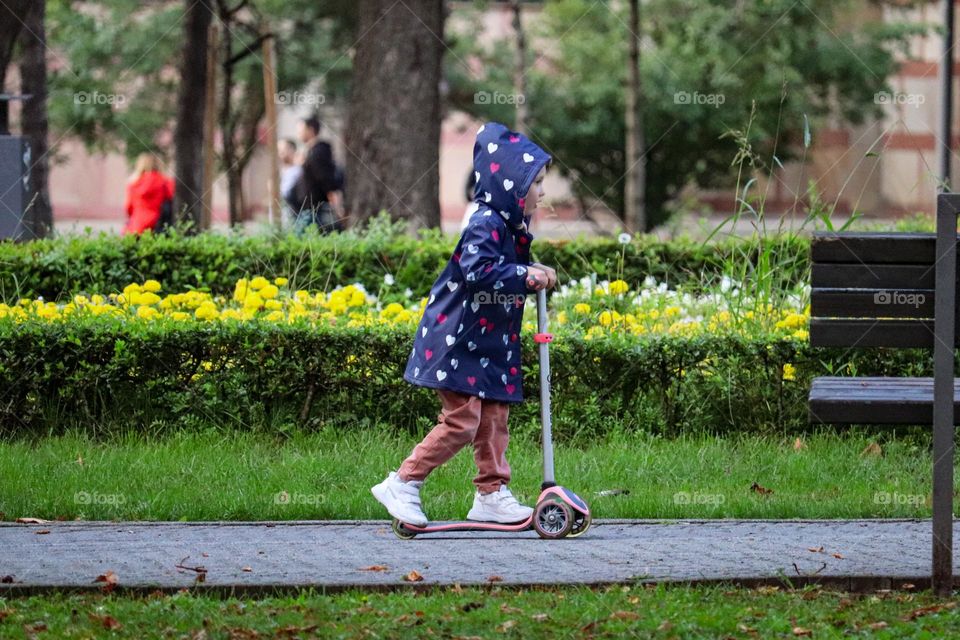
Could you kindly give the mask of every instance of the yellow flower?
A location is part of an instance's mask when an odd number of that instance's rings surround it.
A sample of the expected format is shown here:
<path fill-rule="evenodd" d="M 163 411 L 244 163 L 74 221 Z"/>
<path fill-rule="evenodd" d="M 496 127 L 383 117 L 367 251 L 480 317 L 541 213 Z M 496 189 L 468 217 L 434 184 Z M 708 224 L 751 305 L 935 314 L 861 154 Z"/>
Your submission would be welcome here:
<path fill-rule="evenodd" d="M 143 319 L 151 319 L 159 315 L 159 312 L 155 308 L 148 306 L 140 306 L 137 311 L 137 317 Z"/>
<path fill-rule="evenodd" d="M 280 300 L 270 299 L 264 303 L 265 308 L 269 310 L 279 310 L 283 308 L 283 304 Z"/>
<path fill-rule="evenodd" d="M 624 281 L 619 279 L 610 283 L 609 288 L 611 294 L 615 295 L 619 295 L 625 293 L 629 290 L 629 285 Z"/>
<path fill-rule="evenodd" d="M 257 276 L 250 281 L 249 287 L 255 291 L 257 291 L 267 286 L 269 283 L 266 278 L 261 276 Z"/>
<path fill-rule="evenodd" d="M 150 292 L 156 292 L 161 290 L 161 284 L 157 280 L 149 279 L 143 285 L 143 290 Z"/>
<path fill-rule="evenodd" d="M 244 278 L 240 278 L 237 282 L 235 286 L 233 299 L 239 302 L 242 302 L 246 296 L 248 287 L 248 281 Z"/>
<path fill-rule="evenodd" d="M 274 284 L 278 286 L 283 286 L 287 284 L 288 282 L 288 278 L 284 277 L 278 277 L 274 279 Z"/>
<path fill-rule="evenodd" d="M 279 290 L 277 286 L 272 284 L 268 284 L 262 288 L 259 292 L 260 296 L 265 299 L 270 299 L 275 298 L 279 294 Z"/>
<path fill-rule="evenodd" d="M 782 374 L 782 379 L 785 381 L 791 381 L 795 380 L 795 368 L 792 364 L 788 363 L 783 365 Z"/>
<path fill-rule="evenodd" d="M 574 311 L 579 314 L 589 314 L 591 310 L 590 305 L 585 303 L 579 303 L 574 306 Z"/>
<path fill-rule="evenodd" d="M 195 318 L 202 320 L 214 320 L 219 317 L 219 313 L 215 305 L 209 301 L 205 301 L 195 310 Z"/>

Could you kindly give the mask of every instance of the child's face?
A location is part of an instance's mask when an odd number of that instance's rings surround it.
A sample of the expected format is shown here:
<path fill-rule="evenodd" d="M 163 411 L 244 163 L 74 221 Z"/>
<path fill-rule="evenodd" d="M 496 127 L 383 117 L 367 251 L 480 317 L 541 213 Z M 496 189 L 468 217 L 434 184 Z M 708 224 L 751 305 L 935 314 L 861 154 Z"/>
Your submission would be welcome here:
<path fill-rule="evenodd" d="M 524 214 L 531 214 L 535 212 L 538 206 L 540 201 L 545 195 L 543 187 L 543 182 L 546 172 L 546 167 L 542 167 L 527 192 L 524 203 Z"/>

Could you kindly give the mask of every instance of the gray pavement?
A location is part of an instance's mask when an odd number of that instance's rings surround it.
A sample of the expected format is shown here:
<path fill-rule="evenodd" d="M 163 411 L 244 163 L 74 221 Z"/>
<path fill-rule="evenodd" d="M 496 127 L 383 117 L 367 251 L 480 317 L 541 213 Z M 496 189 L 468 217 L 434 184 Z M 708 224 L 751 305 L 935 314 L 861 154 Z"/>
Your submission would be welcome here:
<path fill-rule="evenodd" d="M 727 582 L 745 584 L 820 584 L 855 590 L 929 586 L 931 531 L 930 520 L 668 520 L 599 520 L 580 538 L 552 541 L 540 540 L 533 531 L 513 534 L 475 532 L 422 535 L 412 540 L 396 539 L 387 521 L 181 522 L 52 522 L 37 524 L 0 523 L 0 596 L 49 591 L 99 589 L 106 584 L 96 577 L 114 573 L 117 591 L 144 592 L 188 588 L 249 595 L 284 592 L 310 586 L 326 591 L 354 588 L 388 589 L 445 585 L 539 585 L 656 582 Z M 414 570 L 423 578 L 414 582 L 403 579 Z"/>

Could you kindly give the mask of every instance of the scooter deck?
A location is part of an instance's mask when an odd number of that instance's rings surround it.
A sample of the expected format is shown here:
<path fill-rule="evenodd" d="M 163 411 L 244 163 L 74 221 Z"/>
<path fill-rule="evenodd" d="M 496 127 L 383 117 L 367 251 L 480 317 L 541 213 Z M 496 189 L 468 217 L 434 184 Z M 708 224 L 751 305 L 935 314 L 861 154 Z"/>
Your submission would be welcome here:
<path fill-rule="evenodd" d="M 517 532 L 532 529 L 532 517 L 517 523 L 504 524 L 491 522 L 469 521 L 462 521 L 430 523 L 423 527 L 402 523 L 403 528 L 418 534 L 425 533 L 453 532 L 462 531 L 488 531 Z"/>

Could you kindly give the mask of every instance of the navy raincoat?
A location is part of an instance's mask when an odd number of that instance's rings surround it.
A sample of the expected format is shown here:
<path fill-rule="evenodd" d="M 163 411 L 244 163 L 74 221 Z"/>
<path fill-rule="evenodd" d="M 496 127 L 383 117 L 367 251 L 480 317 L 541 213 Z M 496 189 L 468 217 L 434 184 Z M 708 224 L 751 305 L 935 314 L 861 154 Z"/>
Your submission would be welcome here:
<path fill-rule="evenodd" d="M 529 217 L 523 214 L 524 197 L 539 172 L 550 160 L 550 156 L 526 137 L 498 123 L 487 123 L 478 130 L 474 154 L 476 212 L 472 214 L 447 265 L 431 289 L 427 305 L 415 336 L 414 344 L 403 377 L 414 385 L 450 390 L 482 398 L 514 403 L 522 402 L 522 378 L 520 336 L 526 294 L 526 268 L 530 263 L 530 248 L 533 237 L 527 229 Z"/>

